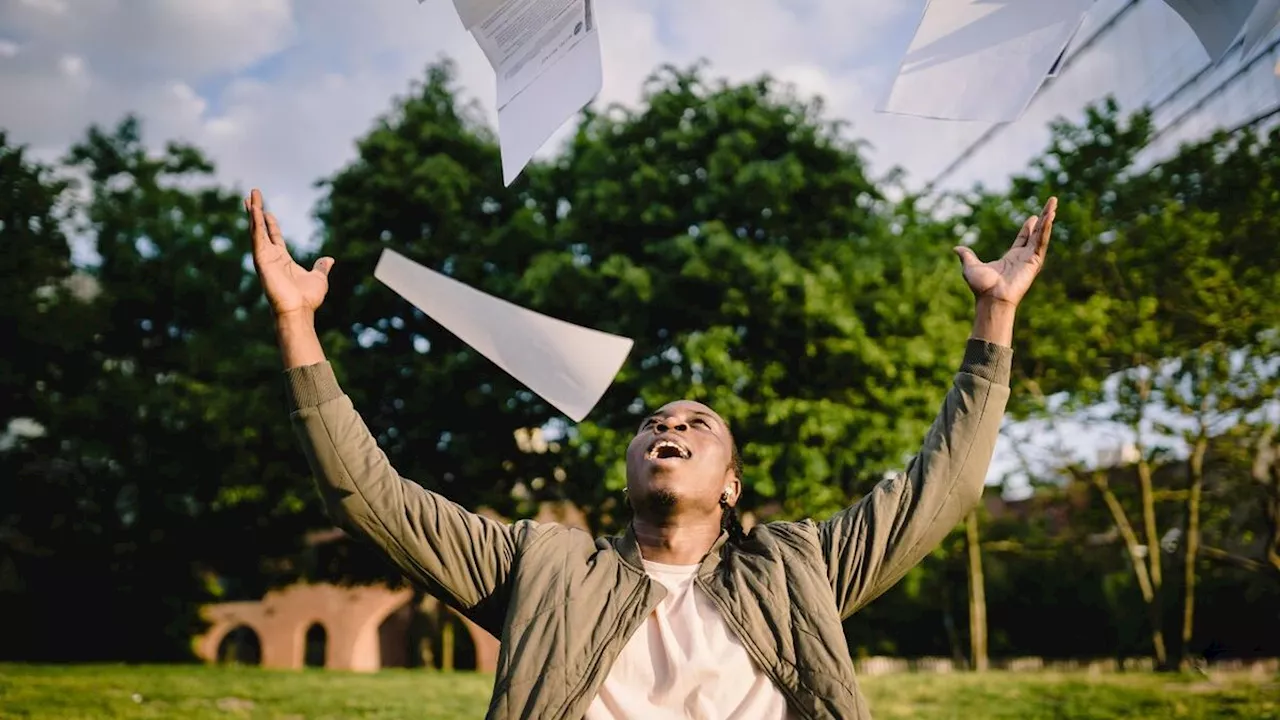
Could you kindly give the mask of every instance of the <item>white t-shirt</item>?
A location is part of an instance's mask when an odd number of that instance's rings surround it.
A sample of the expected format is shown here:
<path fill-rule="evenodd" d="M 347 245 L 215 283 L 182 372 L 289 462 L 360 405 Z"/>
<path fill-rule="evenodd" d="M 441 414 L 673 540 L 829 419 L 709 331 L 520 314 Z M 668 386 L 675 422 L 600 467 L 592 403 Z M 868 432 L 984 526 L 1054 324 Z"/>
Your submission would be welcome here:
<path fill-rule="evenodd" d="M 675 566 L 643 561 L 649 576 L 666 587 L 668 594 L 625 645 L 585 715 L 584 720 L 786 720 L 789 716 L 785 697 L 751 659 L 743 645 L 725 623 L 713 602 L 693 583 L 698 566 Z"/>

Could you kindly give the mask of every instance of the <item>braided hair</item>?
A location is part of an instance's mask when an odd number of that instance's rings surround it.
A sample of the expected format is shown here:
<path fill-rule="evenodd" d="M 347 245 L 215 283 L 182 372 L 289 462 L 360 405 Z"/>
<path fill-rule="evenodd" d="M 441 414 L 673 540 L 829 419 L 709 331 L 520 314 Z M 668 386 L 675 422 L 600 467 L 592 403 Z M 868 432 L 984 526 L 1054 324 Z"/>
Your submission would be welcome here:
<path fill-rule="evenodd" d="M 729 504 L 722 495 L 720 502 L 722 513 L 721 529 L 729 533 L 729 542 L 739 542 L 745 539 L 745 532 L 741 524 L 736 507 Z M 736 478 L 741 480 L 743 472 L 743 462 L 736 442 L 731 437 L 731 468 Z"/>

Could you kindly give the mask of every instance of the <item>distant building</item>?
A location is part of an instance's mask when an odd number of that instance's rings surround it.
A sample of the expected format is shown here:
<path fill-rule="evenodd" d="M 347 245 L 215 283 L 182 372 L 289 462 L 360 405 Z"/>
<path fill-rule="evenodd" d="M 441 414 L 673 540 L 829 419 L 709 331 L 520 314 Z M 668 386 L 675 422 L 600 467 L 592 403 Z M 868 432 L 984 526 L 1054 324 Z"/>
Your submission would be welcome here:
<path fill-rule="evenodd" d="M 261 600 L 210 604 L 201 609 L 210 627 L 192 641 L 195 654 L 207 663 L 236 662 L 283 669 L 312 667 L 372 673 L 382 668 L 435 665 L 493 673 L 496 669 L 499 640 L 430 596 L 415 604 L 413 590 L 374 585 L 346 587 L 325 583 L 300 583 L 268 592 Z M 572 502 L 543 503 L 536 520 L 587 529 L 586 516 Z M 308 544 L 321 544 L 345 538 L 343 531 L 334 529 L 309 534 Z M 453 633 L 455 623 L 467 632 Z M 456 655 L 462 662 L 452 662 Z"/>

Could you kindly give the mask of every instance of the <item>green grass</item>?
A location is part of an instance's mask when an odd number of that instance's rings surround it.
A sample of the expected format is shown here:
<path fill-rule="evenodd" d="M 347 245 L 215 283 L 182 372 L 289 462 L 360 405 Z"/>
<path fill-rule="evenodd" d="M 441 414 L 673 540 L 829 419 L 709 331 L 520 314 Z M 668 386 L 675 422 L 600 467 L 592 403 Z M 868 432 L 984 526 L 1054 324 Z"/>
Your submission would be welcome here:
<path fill-rule="evenodd" d="M 387 720 L 434 720 L 483 717 L 493 678 L 469 673 L 444 674 L 415 671 L 387 671 L 370 675 L 317 671 L 290 672 L 243 668 L 183 666 L 56 666 L 0 665 L 0 718 L 96 720 L 147 718 L 313 720 L 352 718 Z M 1022 674 L 992 673 L 985 675 L 895 675 L 860 679 L 876 720 L 1164 720 L 1280 720 L 1280 678 L 1252 679 L 1243 675 L 1216 675 L 1211 678 L 1132 674 L 1096 676 L 1048 673 Z"/>

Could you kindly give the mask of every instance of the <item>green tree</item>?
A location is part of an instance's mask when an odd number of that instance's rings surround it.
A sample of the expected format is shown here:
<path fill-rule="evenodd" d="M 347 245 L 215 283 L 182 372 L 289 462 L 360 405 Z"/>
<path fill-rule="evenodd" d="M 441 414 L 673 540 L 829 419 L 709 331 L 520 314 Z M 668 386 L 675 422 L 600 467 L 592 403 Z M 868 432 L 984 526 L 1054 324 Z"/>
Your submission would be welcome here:
<path fill-rule="evenodd" d="M 1277 174 L 1269 143 L 1250 134 L 1217 134 L 1153 168 L 1138 170 L 1133 163 L 1151 135 L 1149 120 L 1142 112 L 1123 120 L 1114 104 L 1089 109 L 1083 124 L 1056 123 L 1049 148 L 1026 174 L 1014 178 L 1009 194 L 973 196 L 967 230 L 977 235 L 979 247 L 990 247 L 1034 198 L 1053 190 L 1063 201 L 1052 271 L 1020 316 L 1018 378 L 1025 402 L 1015 403 L 1014 414 L 1030 416 L 1047 412 L 1056 393 L 1067 403 L 1052 403 L 1057 413 L 1092 408 L 1094 417 L 1128 427 L 1135 443 L 1136 504 L 1127 506 L 1106 470 L 1073 469 L 1077 476 L 1091 480 L 1126 542 L 1134 574 L 1148 609 L 1153 656 L 1160 666 L 1176 665 L 1191 643 L 1205 453 L 1212 438 L 1238 423 L 1251 423 L 1266 403 L 1275 401 L 1275 336 L 1280 326 L 1280 306 L 1269 299 L 1279 296 L 1280 253 L 1274 240 L 1280 233 L 1272 213 Z M 1166 522 L 1183 524 L 1183 605 L 1181 642 L 1170 656 L 1164 640 L 1164 565 L 1158 506 L 1163 498 L 1184 504 Z M 1177 493 L 1161 493 L 1153 477 L 1168 465 L 1183 465 L 1185 486 Z"/>
<path fill-rule="evenodd" d="M 51 329 L 71 329 L 84 309 L 73 290 L 80 289 L 82 298 L 86 289 L 81 278 L 73 278 L 70 247 L 62 229 L 62 217 L 56 205 L 66 186 L 47 167 L 29 160 L 23 147 L 11 145 L 4 131 L 0 131 L 0 234 L 5 252 L 0 253 L 0 271 L 7 280 L 0 287 L 0 333 L 6 348 L 19 349 L 4 353 L 0 360 L 0 433 L 10 428 L 15 419 L 31 418 L 39 406 L 37 384 L 51 380 L 43 371 L 56 355 L 73 350 L 78 338 L 68 333 L 58 334 L 56 342 L 49 342 Z"/>
<path fill-rule="evenodd" d="M 0 287 L 0 336 L 9 350 L 0 357 L 0 473 L 7 481 L 0 484 L 0 610 L 17 609 L 26 591 L 25 565 L 44 552 L 36 540 L 20 526 L 23 513 L 41 510 L 24 508 L 20 498 L 27 492 L 14 481 L 23 467 L 39 458 L 38 448 L 48 440 L 47 392 L 60 381 L 59 363 L 81 351 L 93 328 L 84 293 L 93 289 L 73 273 L 70 247 L 63 232 L 58 202 L 65 188 L 50 169 L 29 159 L 24 147 L 12 145 L 5 134 L 0 131 L 0 247 L 0 272 L 6 280 Z M 5 612 L 5 617 L 21 617 Z"/>
<path fill-rule="evenodd" d="M 895 233 L 894 211 L 867 176 L 860 145 L 843 140 L 819 102 L 806 103 L 769 78 L 736 86 L 708 80 L 699 69 L 665 68 L 650 77 L 641 110 L 613 109 L 590 115 L 551 175 L 548 206 L 566 209 L 553 230 L 559 246 L 538 256 L 528 275 L 546 278 L 535 297 L 549 312 L 636 338 L 632 358 L 596 411 L 572 436 L 573 447 L 592 459 L 578 474 L 601 501 L 623 486 L 622 447 L 644 413 L 675 397 L 697 398 L 718 409 L 737 433 L 747 465 L 745 508 L 776 502 L 787 516 L 822 515 L 843 505 L 915 450 L 948 382 L 964 340 L 970 301 L 944 237 L 907 228 Z"/>
<path fill-rule="evenodd" d="M 401 472 L 468 505 L 487 504 L 506 512 L 527 512 L 539 500 L 568 499 L 583 507 L 601 531 L 619 527 L 624 445 L 644 412 L 676 396 L 702 399 L 717 408 L 735 429 L 748 465 L 746 510 L 777 504 L 787 516 L 825 513 L 843 505 L 916 449 L 958 362 L 971 303 L 944 233 L 893 224 L 894 212 L 865 173 L 859 145 L 842 140 L 817 103 L 804 103 L 768 78 L 738 86 L 708 81 L 700 69 L 663 68 L 650 79 L 640 109 L 588 110 L 564 154 L 549 164 L 534 164 L 514 187 L 502 190 L 493 135 L 453 97 L 451 67 L 442 64 L 359 143 L 359 157 L 326 183 L 324 254 L 338 258 L 333 295 L 343 307 L 327 314 L 333 348 L 368 346 L 342 364 L 349 383 Z M 390 247 L 480 289 L 565 320 L 634 338 L 637 344 L 621 374 L 587 421 L 571 428 L 547 405 L 370 279 L 381 248 Z M 537 427 L 551 440 L 546 453 L 524 453 L 510 437 Z"/>
<path fill-rule="evenodd" d="M 372 275 L 383 248 L 392 248 L 465 283 L 514 302 L 528 304 L 520 280 L 538 252 L 549 243 L 546 218 L 533 194 L 545 169 L 535 162 L 513 188 L 503 188 L 497 142 L 475 108 L 456 101 L 451 62 L 434 66 L 357 145 L 358 157 L 322 183 L 324 192 L 318 212 L 323 235 L 320 253 L 335 258 L 327 303 L 316 320 L 336 369 L 382 446 L 402 474 L 472 509 L 486 505 L 507 516 L 530 514 L 535 508 L 518 491 L 555 478 L 557 453 L 522 452 L 516 435 L 545 425 L 554 412 L 544 402 L 378 282 Z"/>
<path fill-rule="evenodd" d="M 324 182 L 324 251 L 337 258 L 324 341 L 383 445 L 405 473 L 471 507 L 487 505 L 509 515 L 530 514 L 543 499 L 570 499 L 588 509 L 600 530 L 616 529 L 620 449 L 641 411 L 676 394 L 709 399 L 735 423 L 751 466 L 748 510 L 780 506 L 785 514 L 821 513 L 842 505 L 915 449 L 959 360 L 970 303 L 943 232 L 901 224 L 865 175 L 857 146 L 841 141 L 816 104 L 804 104 L 767 79 L 741 86 L 707 83 L 697 71 L 658 73 L 642 111 L 591 113 L 565 155 L 553 164 L 535 164 L 513 189 L 501 187 L 496 143 L 471 109 L 456 103 L 449 65 L 438 66 L 361 141 L 358 160 Z M 5 366 L 5 390 L 44 432 L 3 452 L 15 482 L 5 485 L 4 563 L 10 617 L 24 617 L 5 649 L 16 657 L 148 659 L 182 656 L 202 601 L 258 596 L 269 586 L 301 576 L 381 578 L 341 543 L 299 552 L 304 532 L 324 522 L 274 388 L 261 383 L 279 370 L 260 291 L 245 266 L 240 195 L 209 181 L 213 168 L 196 148 L 171 143 L 160 153 L 147 152 L 138 122 L 128 118 L 110 132 L 94 127 L 65 160 L 87 183 L 73 195 L 21 158 L 4 178 L 24 200 L 7 206 L 4 231 L 34 254 L 10 255 L 31 287 L 8 286 L 5 321 L 42 361 Z M 376 283 L 371 270 L 382 247 L 392 246 L 471 285 L 566 319 L 638 338 L 637 351 L 590 423 L 570 428 L 547 405 Z M 80 270 L 95 294 L 79 302 L 58 288 L 78 288 L 53 208 L 67 202 L 74 231 L 102 260 Z M 95 587 L 94 602 L 69 625 L 45 598 L 78 596 Z M 75 649 L 41 643 L 55 625 L 82 639 Z"/>
<path fill-rule="evenodd" d="M 6 554 L 22 587 L 10 596 L 5 652 L 29 659 L 162 659 L 188 656 L 190 635 L 199 628 L 198 603 L 218 597 L 253 596 L 288 574 L 273 563 L 290 555 L 321 514 L 287 426 L 279 422 L 283 408 L 280 389 L 263 387 L 261 380 L 279 369 L 258 287 L 244 265 L 240 195 L 208 183 L 213 168 L 195 148 L 173 144 L 157 155 L 146 150 L 138 123 L 129 117 L 110 132 L 93 127 L 65 160 L 86 179 L 83 195 L 65 195 L 75 231 L 102 259 L 83 271 L 95 293 L 86 305 L 58 299 L 50 312 L 76 313 L 53 320 L 38 304 L 6 308 L 19 326 L 38 330 L 23 346 L 46 364 L 25 368 L 13 382 L 31 389 L 23 411 L 46 431 L 22 444 L 4 491 Z M 59 187 L 51 185 L 43 200 L 55 199 Z M 51 233 L 45 240 L 52 249 L 60 240 Z M 68 638 L 74 645 L 50 642 L 50 637 Z M 37 218 L 39 201 L 25 206 Z M 35 274 L 29 283 L 48 284 Z"/>
<path fill-rule="evenodd" d="M 1254 460 L 1250 469 L 1252 478 L 1257 484 L 1257 492 L 1261 497 L 1260 504 L 1267 532 L 1263 536 L 1263 548 L 1262 553 L 1266 560 L 1275 571 L 1280 572 L 1280 442 L 1277 442 L 1278 430 L 1276 425 L 1270 425 L 1260 429 L 1256 442 Z"/>

